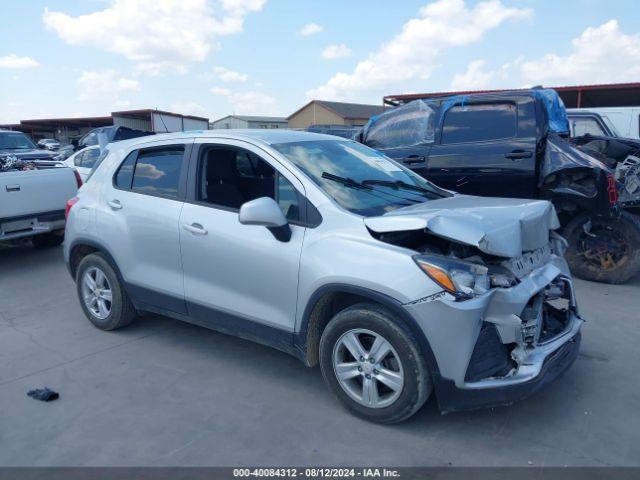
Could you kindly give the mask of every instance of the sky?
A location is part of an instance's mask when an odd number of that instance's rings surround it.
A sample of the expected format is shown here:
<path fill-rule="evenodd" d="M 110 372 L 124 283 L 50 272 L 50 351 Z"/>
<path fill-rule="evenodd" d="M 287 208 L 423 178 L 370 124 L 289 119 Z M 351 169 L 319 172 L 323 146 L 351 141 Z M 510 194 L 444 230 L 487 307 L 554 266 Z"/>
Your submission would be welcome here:
<path fill-rule="evenodd" d="M 513 88 L 540 85 L 551 86 L 640 81 L 640 11 L 637 0 L 346 0 L 30 0 L 26 1 L 0 0 L 0 123 L 16 122 L 20 119 L 106 115 L 114 111 L 142 108 L 155 108 L 216 119 L 231 114 L 288 116 L 311 99 L 381 104 L 383 96 L 391 94 L 493 88 Z"/>

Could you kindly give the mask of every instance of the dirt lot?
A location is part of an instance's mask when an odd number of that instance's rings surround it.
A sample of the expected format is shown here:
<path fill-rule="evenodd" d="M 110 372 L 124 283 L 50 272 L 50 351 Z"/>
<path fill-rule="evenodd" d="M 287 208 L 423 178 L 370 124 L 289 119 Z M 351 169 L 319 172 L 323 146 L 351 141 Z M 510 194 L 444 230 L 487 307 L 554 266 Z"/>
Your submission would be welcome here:
<path fill-rule="evenodd" d="M 576 281 L 582 314 L 589 320 L 584 327 L 582 352 L 576 364 L 560 380 L 532 398 L 506 408 L 440 416 L 432 400 L 410 421 L 396 426 L 380 426 L 352 417 L 326 391 L 318 369 L 307 369 L 294 358 L 262 346 L 161 317 L 147 316 L 124 330 L 108 333 L 93 328 L 82 314 L 59 248 L 41 251 L 27 247 L 0 249 L 0 465 L 392 465 L 397 466 L 450 465 L 640 465 L 640 386 L 638 370 L 640 363 L 640 278 L 622 287 Z M 26 397 L 27 390 L 45 385 L 61 392 L 61 399 L 52 403 L 38 402 Z"/>

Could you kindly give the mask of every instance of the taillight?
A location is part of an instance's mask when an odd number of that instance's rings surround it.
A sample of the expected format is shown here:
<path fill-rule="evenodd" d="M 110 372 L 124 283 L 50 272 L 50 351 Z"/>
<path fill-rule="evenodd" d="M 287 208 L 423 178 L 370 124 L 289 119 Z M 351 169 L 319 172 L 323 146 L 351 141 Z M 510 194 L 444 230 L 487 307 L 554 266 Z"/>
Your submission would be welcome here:
<path fill-rule="evenodd" d="M 79 198 L 77 197 L 73 197 L 67 201 L 65 208 L 65 219 L 67 219 L 69 215 L 71 208 L 78 202 Z"/>
<path fill-rule="evenodd" d="M 83 184 L 83 182 L 79 173 L 75 168 L 74 171 L 76 181 L 78 190 Z"/>

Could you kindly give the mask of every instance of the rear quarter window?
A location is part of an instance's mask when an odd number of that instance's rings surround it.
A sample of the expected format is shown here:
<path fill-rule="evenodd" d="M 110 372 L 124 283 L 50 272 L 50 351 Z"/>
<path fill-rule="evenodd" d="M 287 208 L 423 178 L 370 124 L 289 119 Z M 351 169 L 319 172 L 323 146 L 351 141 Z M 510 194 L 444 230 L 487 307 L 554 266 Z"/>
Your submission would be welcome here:
<path fill-rule="evenodd" d="M 138 155 L 136 165 L 134 171 L 131 189 L 135 192 L 172 198 L 177 198 L 182 161 L 184 154 L 184 146 L 171 146 L 164 148 L 156 148 L 148 150 L 141 150 Z"/>

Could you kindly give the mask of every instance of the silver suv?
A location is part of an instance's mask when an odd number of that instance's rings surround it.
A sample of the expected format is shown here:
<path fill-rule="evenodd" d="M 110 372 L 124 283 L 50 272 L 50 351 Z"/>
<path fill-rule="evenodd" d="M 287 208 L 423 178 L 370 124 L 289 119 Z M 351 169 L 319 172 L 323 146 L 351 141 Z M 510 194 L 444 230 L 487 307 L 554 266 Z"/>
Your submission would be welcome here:
<path fill-rule="evenodd" d="M 553 206 L 545 201 L 483 198 L 460 195 L 439 188 L 376 151 L 347 139 L 304 132 L 243 130 L 176 133 L 113 143 L 76 198 L 69 201 L 64 254 L 85 314 L 96 327 L 109 331 L 129 324 L 139 312 L 153 312 L 266 344 L 291 354 L 311 367 L 319 364 L 328 387 L 351 412 L 375 421 L 390 423 L 409 418 L 434 392 L 442 412 L 507 404 L 532 393 L 567 370 L 578 354 L 581 324 L 568 268 L 563 258 L 564 240 L 553 232 L 559 225 Z"/>

